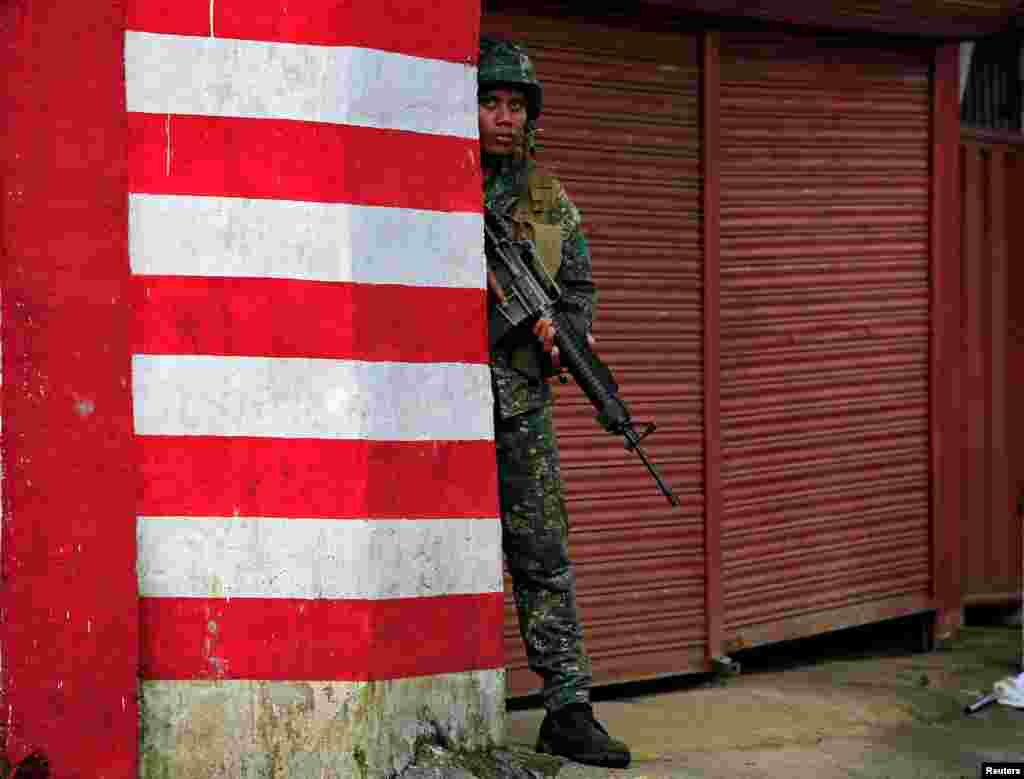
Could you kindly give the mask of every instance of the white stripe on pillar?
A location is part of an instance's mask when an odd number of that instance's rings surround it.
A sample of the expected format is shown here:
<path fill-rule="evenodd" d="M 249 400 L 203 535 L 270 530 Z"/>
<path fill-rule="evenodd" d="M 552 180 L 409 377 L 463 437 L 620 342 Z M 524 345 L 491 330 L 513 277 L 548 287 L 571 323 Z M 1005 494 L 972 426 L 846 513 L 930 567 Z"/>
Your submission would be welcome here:
<path fill-rule="evenodd" d="M 140 435 L 189 435 L 388 440 L 493 440 L 489 366 L 457 363 L 396 363 L 294 358 L 135 355 L 133 359 L 133 389 L 135 432 Z"/>
<path fill-rule="evenodd" d="M 483 231 L 481 214 L 433 212 L 409 209 L 240 198 L 131 194 L 129 200 L 131 266 L 134 274 L 230 277 L 254 277 L 341 282 L 483 289 L 484 284 Z"/>
<path fill-rule="evenodd" d="M 371 520 L 192 517 L 139 518 L 138 523 L 138 566 L 140 595 L 148 597 L 335 599 L 379 599 L 501 592 L 500 523 L 493 519 Z M 345 474 L 338 474 L 338 489 L 344 489 Z"/>
<path fill-rule="evenodd" d="M 467 65 L 364 48 L 323 46 L 159 34 L 127 31 L 125 41 L 127 110 L 136 112 L 301 120 L 475 138 L 479 135 L 476 107 L 476 68 Z"/>

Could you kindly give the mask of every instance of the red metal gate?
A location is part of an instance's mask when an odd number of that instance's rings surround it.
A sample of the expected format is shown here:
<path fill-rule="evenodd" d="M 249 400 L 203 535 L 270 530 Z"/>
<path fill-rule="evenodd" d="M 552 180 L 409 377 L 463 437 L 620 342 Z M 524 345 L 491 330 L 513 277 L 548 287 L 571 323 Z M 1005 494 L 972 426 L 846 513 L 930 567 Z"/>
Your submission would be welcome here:
<path fill-rule="evenodd" d="M 930 50 L 897 52 L 826 37 L 734 33 L 721 36 L 721 379 L 722 529 L 725 646 L 731 650 L 929 608 L 930 591 L 929 337 L 930 333 L 929 262 Z"/>
<path fill-rule="evenodd" d="M 966 604 L 1017 602 L 1021 596 L 1021 531 L 1015 504 L 1024 490 L 1024 471 L 1020 404 L 1012 401 L 1024 383 L 1020 306 L 1022 273 L 1020 269 L 1021 227 L 1013 212 L 1024 192 L 1024 140 L 1013 144 L 982 132 L 965 132 L 961 149 L 963 176 L 963 237 L 965 400 L 963 568 L 964 596 Z"/>

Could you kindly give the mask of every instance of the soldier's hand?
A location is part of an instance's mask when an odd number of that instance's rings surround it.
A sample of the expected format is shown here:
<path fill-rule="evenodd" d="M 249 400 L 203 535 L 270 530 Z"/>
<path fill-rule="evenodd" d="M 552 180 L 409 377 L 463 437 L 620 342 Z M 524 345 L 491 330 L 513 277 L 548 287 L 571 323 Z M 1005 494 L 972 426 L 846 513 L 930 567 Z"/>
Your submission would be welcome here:
<path fill-rule="evenodd" d="M 488 281 L 488 287 L 491 294 L 493 294 L 498 303 L 503 306 L 506 302 L 506 296 L 493 271 L 489 270 L 487 275 Z"/>
<path fill-rule="evenodd" d="M 534 334 L 541 340 L 544 350 L 550 357 L 554 371 L 560 371 L 559 352 L 558 348 L 555 344 L 556 329 L 552 320 L 545 318 L 537 321 L 533 329 Z"/>
<path fill-rule="evenodd" d="M 553 360 L 554 366 L 558 373 L 549 379 L 549 383 L 555 383 L 556 381 L 561 384 L 565 384 L 569 381 L 570 377 L 567 370 L 559 365 L 557 361 Z M 597 356 L 596 343 L 595 338 L 589 333 L 585 336 L 589 346 L 594 355 Z M 557 347 L 555 347 L 555 352 L 557 352 Z"/>
<path fill-rule="evenodd" d="M 547 380 L 549 384 L 559 383 L 564 384 L 568 382 L 569 377 L 565 368 L 561 367 L 558 358 L 558 349 L 555 345 L 552 349 L 552 361 L 553 367 L 557 374 L 548 378 Z M 590 348 L 596 356 L 598 353 L 596 347 L 596 340 L 592 334 L 588 333 L 586 337 Z"/>

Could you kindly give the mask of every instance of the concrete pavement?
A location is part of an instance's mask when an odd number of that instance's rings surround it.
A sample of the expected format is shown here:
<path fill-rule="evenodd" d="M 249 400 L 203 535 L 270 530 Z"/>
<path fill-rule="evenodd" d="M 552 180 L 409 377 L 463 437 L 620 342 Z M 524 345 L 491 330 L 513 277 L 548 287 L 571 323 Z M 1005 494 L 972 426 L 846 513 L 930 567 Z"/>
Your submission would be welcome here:
<path fill-rule="evenodd" d="M 913 653 L 899 645 L 899 622 L 817 639 L 817 646 L 806 644 L 748 653 L 742 674 L 723 681 L 696 678 L 675 683 L 676 689 L 618 688 L 615 699 L 598 701 L 594 709 L 613 735 L 630 743 L 635 759 L 630 767 L 621 771 L 563 764 L 558 779 L 654 779 L 712 777 L 781 777 L 883 779 L 976 777 L 983 760 L 1024 761 L 1024 711 L 996 704 L 968 717 L 961 709 L 992 689 L 993 682 L 1020 672 L 1021 630 L 1009 627 L 968 627 L 947 647 L 928 653 Z M 536 708 L 508 712 L 507 742 L 510 747 L 532 747 L 544 712 Z"/>

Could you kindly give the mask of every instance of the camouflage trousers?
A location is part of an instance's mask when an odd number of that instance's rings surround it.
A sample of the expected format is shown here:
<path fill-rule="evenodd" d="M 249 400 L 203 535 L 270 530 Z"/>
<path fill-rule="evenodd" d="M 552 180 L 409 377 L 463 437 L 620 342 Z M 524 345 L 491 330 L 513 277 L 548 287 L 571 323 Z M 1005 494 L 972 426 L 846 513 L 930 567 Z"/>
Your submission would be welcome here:
<path fill-rule="evenodd" d="M 551 405 L 504 420 L 495 419 L 497 457 L 504 552 L 512 579 L 521 635 L 525 643 L 530 668 L 542 677 L 544 706 L 551 711 L 575 702 L 588 702 L 591 683 L 591 664 L 584 647 L 583 633 L 577 613 L 575 576 L 568 552 L 568 520 L 562 492 L 558 449 L 553 426 Z"/>

